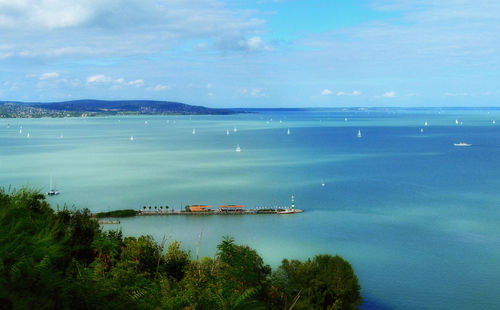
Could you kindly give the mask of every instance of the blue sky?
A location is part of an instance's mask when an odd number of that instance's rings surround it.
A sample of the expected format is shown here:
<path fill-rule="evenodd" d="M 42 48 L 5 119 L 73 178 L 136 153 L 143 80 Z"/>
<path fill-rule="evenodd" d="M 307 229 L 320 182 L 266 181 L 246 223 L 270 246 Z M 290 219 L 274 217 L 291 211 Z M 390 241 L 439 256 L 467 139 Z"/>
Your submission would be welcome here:
<path fill-rule="evenodd" d="M 169 100 L 214 107 L 333 107 L 356 106 L 498 106 L 500 101 L 500 2 L 495 0 L 380 0 L 376 1 L 318 0 L 140 0 L 0 0 L 0 100 L 53 101 L 87 98 L 108 99 L 146 99 Z"/>

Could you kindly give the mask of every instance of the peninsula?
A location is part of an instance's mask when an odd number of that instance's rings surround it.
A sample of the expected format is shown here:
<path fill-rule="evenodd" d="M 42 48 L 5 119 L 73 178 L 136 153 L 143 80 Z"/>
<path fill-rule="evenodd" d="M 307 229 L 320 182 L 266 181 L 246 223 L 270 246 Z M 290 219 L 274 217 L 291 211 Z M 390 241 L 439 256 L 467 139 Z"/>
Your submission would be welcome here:
<path fill-rule="evenodd" d="M 30 102 L 8 101 L 0 101 L 0 118 L 29 118 L 52 117 L 86 117 L 116 115 L 164 115 L 168 114 L 185 115 L 227 115 L 241 112 L 227 109 L 217 109 L 200 106 L 190 105 L 178 102 L 145 100 L 103 100 L 86 99 L 79 100 L 56 102 Z"/>

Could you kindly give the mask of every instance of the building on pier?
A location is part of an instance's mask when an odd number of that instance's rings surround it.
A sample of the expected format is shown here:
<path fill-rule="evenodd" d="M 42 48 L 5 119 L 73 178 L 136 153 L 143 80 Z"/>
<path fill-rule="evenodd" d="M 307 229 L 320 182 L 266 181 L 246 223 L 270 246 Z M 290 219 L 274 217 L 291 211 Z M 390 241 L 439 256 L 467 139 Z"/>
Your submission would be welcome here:
<path fill-rule="evenodd" d="M 208 205 L 193 205 L 189 206 L 186 206 L 186 211 L 193 212 L 208 212 L 212 211 L 212 206 Z"/>
<path fill-rule="evenodd" d="M 244 205 L 220 205 L 219 208 L 218 212 L 244 212 Z"/>

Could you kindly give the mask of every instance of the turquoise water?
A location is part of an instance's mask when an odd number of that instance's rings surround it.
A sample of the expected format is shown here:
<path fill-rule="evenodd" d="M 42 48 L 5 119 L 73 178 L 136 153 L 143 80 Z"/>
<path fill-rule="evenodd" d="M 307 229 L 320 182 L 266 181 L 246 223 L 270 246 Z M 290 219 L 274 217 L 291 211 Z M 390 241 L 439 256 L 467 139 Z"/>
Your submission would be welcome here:
<path fill-rule="evenodd" d="M 47 198 L 54 204 L 67 204 L 99 211 L 160 205 L 178 209 L 187 204 L 243 204 L 247 207 L 289 205 L 291 193 L 296 195 L 296 206 L 306 213 L 295 215 L 216 216 L 208 217 L 141 217 L 122 220 L 120 226 L 126 235 L 150 234 L 159 240 L 163 237 L 179 240 L 195 255 L 212 255 L 222 236 L 227 235 L 258 250 L 265 261 L 276 267 L 283 258 L 307 258 L 319 253 L 340 254 L 352 263 L 360 279 L 363 295 L 368 302 L 363 309 L 500 309 L 500 303 L 500 192 L 500 127 L 491 121 L 500 118 L 499 110 L 389 110 L 348 111 L 336 110 L 274 111 L 226 116 L 165 116 L 47 119 L 0 119 L 0 185 L 17 187 L 28 184 L 47 192 L 51 175 L 61 195 Z M 470 142 L 472 147 L 454 147 L 453 142 Z M 362 139 L 355 138 L 358 130 L 362 132 Z M 239 143 L 242 152 L 234 152 Z"/>

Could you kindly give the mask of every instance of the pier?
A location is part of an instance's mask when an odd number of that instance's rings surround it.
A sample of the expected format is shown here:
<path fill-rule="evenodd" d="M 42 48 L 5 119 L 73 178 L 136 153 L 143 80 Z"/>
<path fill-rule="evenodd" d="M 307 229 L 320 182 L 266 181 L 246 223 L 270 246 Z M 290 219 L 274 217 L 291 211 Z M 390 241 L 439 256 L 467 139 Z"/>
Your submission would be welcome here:
<path fill-rule="evenodd" d="M 145 205 L 142 209 L 136 211 L 132 209 L 122 210 L 118 210 L 93 214 L 94 217 L 102 219 L 98 222 L 101 224 L 119 224 L 119 221 L 103 220 L 107 218 L 130 217 L 135 216 L 164 216 L 179 215 L 198 216 L 221 215 L 243 215 L 280 214 L 293 214 L 302 213 L 304 210 L 295 209 L 294 195 L 292 195 L 290 206 L 259 207 L 247 209 L 246 210 L 244 205 L 221 205 L 216 210 L 210 205 L 188 205 L 182 210 L 170 210 L 168 206 L 159 208 L 155 205 L 154 209 L 150 206 L 148 209 Z"/>

